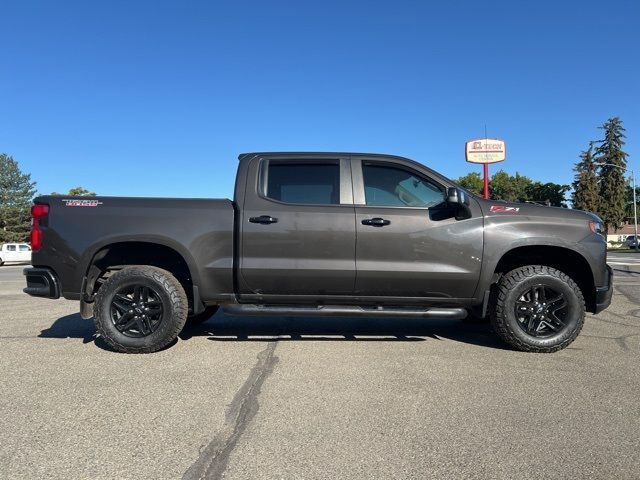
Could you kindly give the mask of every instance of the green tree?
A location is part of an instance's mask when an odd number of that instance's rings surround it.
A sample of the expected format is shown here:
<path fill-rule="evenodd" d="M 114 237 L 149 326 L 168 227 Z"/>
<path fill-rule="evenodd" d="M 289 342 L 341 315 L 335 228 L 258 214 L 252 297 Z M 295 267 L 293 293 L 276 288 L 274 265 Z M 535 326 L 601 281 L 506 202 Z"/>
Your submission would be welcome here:
<path fill-rule="evenodd" d="M 512 176 L 503 170 L 499 170 L 491 178 L 489 186 L 489 195 L 491 199 L 508 201 L 513 202 L 532 202 L 554 206 L 563 207 L 567 207 L 565 195 L 570 189 L 569 185 L 550 183 L 543 183 L 538 181 L 534 181 L 528 177 L 517 173 Z"/>
<path fill-rule="evenodd" d="M 51 195 L 74 196 L 96 196 L 96 193 L 88 190 L 82 187 L 78 186 L 78 187 L 71 188 L 66 194 L 61 194 L 56 192 L 52 192 Z"/>
<path fill-rule="evenodd" d="M 528 200 L 527 189 L 532 183 L 531 179 L 518 173 L 512 176 L 503 170 L 500 170 L 491 177 L 489 187 L 489 196 L 491 199 L 508 201 L 513 202 L 522 202 Z"/>
<path fill-rule="evenodd" d="M 598 169 L 594 162 L 593 153 L 593 142 L 591 142 L 588 149 L 580 153 L 580 161 L 575 165 L 574 169 L 576 173 L 572 184 L 573 188 L 572 198 L 573 208 L 598 213 L 600 204 L 600 195 L 598 183 Z"/>
<path fill-rule="evenodd" d="M 549 182 L 544 184 L 536 181 L 527 186 L 525 190 L 526 197 L 526 201 L 549 205 L 550 206 L 562 207 L 566 208 L 567 207 L 565 195 L 570 189 L 570 185 L 557 184 Z"/>
<path fill-rule="evenodd" d="M 28 240 L 31 222 L 30 215 L 30 209 L 35 190 L 36 183 L 31 181 L 31 175 L 22 173 L 16 161 L 9 155 L 2 153 L 0 157 L 0 243 L 7 242 L 20 242 Z"/>
<path fill-rule="evenodd" d="M 483 180 L 478 172 L 472 172 L 455 180 L 459 185 L 473 193 L 479 195 L 483 195 Z"/>
<path fill-rule="evenodd" d="M 604 139 L 599 144 L 595 151 L 594 158 L 596 163 L 609 164 L 600 166 L 600 204 L 599 213 L 607 231 L 609 227 L 618 228 L 623 224 L 625 216 L 626 189 L 627 183 L 624 176 L 627 164 L 627 153 L 621 150 L 625 143 L 625 130 L 620 119 L 616 117 L 612 117 L 600 127 L 605 132 Z"/>

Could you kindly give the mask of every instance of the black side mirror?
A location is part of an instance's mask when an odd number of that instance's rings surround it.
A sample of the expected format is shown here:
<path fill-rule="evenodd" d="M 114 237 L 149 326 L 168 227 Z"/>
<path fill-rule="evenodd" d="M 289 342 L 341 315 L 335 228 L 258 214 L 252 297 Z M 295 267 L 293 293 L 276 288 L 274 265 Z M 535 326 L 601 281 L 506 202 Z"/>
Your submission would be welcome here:
<path fill-rule="evenodd" d="M 455 216 L 458 220 L 471 217 L 471 212 L 469 207 L 470 203 L 468 195 L 461 189 L 456 187 L 449 187 L 447 190 L 447 197 L 446 202 L 450 205 L 458 208 L 458 215 Z"/>
<path fill-rule="evenodd" d="M 447 190 L 447 203 L 451 204 L 460 205 L 469 205 L 469 199 L 467 194 L 463 190 L 456 187 L 449 187 Z"/>

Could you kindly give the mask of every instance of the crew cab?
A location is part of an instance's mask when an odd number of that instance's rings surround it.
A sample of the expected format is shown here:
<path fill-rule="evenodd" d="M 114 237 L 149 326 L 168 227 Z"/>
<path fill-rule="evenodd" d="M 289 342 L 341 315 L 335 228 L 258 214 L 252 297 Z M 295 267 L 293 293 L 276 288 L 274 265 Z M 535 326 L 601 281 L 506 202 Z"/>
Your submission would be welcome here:
<path fill-rule="evenodd" d="M 25 269 L 28 295 L 79 300 L 82 317 L 94 319 L 98 332 L 115 350 L 133 353 L 152 352 L 171 344 L 187 322 L 206 320 L 220 307 L 230 315 L 338 316 L 446 318 L 489 317 L 498 335 L 517 350 L 552 353 L 572 343 L 583 326 L 586 312 L 598 313 L 611 303 L 612 272 L 606 263 L 606 243 L 599 218 L 592 214 L 568 209 L 486 200 L 474 196 L 445 177 L 412 160 L 392 155 L 344 153 L 253 153 L 240 155 L 234 199 L 189 199 L 43 196 L 36 199 L 32 211 L 32 268 Z"/>

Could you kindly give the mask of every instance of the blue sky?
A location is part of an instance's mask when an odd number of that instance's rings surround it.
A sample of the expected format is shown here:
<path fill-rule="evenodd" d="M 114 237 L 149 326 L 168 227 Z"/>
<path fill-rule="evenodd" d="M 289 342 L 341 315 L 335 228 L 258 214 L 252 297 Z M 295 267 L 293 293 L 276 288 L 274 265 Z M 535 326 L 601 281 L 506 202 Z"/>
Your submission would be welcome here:
<path fill-rule="evenodd" d="M 56 1 L 1 2 L 3 47 L 0 51 L 0 151 L 13 155 L 25 171 L 31 172 L 40 192 L 63 191 L 78 184 L 107 195 L 231 197 L 238 153 L 251 151 L 314 150 L 381 152 L 409 156 L 453 178 L 479 168 L 464 162 L 463 145 L 466 140 L 483 136 L 486 123 L 489 136 L 506 139 L 509 157 L 501 167 L 542 181 L 571 182 L 573 164 L 590 139 L 600 138 L 598 126 L 611 116 L 621 116 L 627 129 L 630 164 L 640 170 L 640 3 L 635 1 L 530 2 L 324 1 L 316 2 L 284 1 Z"/>

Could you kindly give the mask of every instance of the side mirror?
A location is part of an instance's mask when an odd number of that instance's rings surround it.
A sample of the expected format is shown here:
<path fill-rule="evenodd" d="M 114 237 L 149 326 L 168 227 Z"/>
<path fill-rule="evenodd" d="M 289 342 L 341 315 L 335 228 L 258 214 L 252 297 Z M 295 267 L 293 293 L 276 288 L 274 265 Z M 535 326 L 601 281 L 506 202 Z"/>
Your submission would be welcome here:
<path fill-rule="evenodd" d="M 451 187 L 447 189 L 447 203 L 451 204 L 462 205 L 469 205 L 469 201 L 468 197 L 463 190 L 455 187 Z"/>
<path fill-rule="evenodd" d="M 471 217 L 471 212 L 469 206 L 470 204 L 468 195 L 461 189 L 456 187 L 449 187 L 447 190 L 447 203 L 452 206 L 458 207 L 458 214 L 455 219 L 462 219 Z"/>

